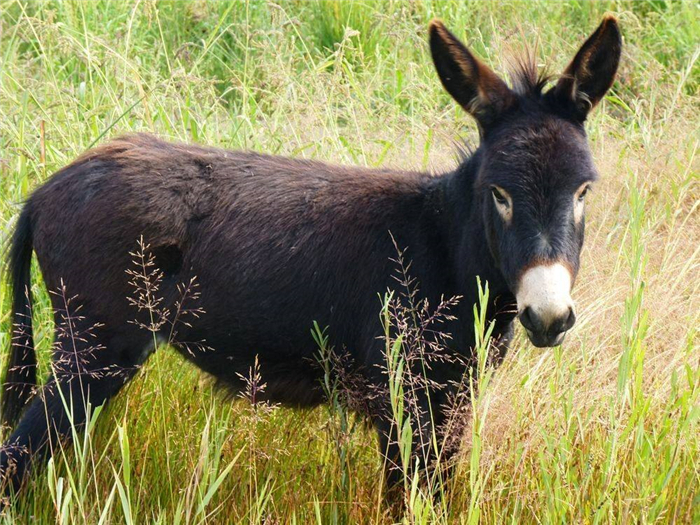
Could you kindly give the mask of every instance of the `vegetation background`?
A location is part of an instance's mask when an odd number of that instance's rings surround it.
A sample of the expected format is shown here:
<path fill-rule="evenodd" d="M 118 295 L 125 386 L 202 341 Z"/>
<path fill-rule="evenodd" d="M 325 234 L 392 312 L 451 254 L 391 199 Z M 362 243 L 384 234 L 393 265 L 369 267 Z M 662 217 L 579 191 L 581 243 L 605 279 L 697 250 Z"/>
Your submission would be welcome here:
<path fill-rule="evenodd" d="M 589 201 L 587 241 L 575 296 L 580 319 L 564 347 L 539 351 L 519 336 L 505 362 L 481 389 L 465 433 L 462 459 L 443 505 L 408 500 L 403 520 L 413 523 L 637 523 L 670 522 L 700 523 L 700 356 L 697 330 L 700 325 L 700 239 L 698 171 L 700 9 L 695 1 L 542 2 L 538 1 L 237 1 L 0 1 L 0 217 L 5 237 L 30 191 L 87 148 L 129 131 L 148 131 L 175 140 L 369 166 L 391 166 L 439 171 L 455 166 L 456 142 L 477 143 L 475 124 L 445 95 L 434 73 L 426 42 L 427 21 L 438 16 L 496 71 L 506 72 L 509 59 L 528 48 L 556 75 L 607 11 L 618 15 L 624 36 L 624 53 L 618 81 L 588 123 L 592 148 L 602 177 Z M 2 523 L 391 523 L 377 496 L 381 467 L 373 433 L 336 406 L 301 412 L 228 400 L 216 394 L 209 380 L 167 348 L 161 348 L 138 376 L 99 416 L 97 424 L 35 475 L 27 492 L 0 516 Z M 47 294 L 35 268 L 35 328 L 44 372 L 47 368 L 53 330 Z M 3 282 L 0 346 L 5 357 L 10 337 L 8 292 Z"/>

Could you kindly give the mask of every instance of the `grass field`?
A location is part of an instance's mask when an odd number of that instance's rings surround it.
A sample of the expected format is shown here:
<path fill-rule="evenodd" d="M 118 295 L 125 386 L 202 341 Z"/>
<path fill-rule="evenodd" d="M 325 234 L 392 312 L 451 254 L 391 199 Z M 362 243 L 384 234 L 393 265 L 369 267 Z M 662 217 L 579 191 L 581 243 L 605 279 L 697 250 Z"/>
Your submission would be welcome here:
<path fill-rule="evenodd" d="M 483 380 L 465 433 L 458 473 L 440 502 L 413 497 L 404 508 L 407 523 L 700 523 L 700 270 L 700 189 L 698 184 L 700 11 L 697 3 L 658 0 L 606 2 L 324 1 L 119 1 L 105 2 L 0 0 L 0 215 L 4 237 L 10 232 L 23 200 L 40 183 L 87 148 L 129 131 L 148 131 L 176 140 L 369 166 L 391 166 L 439 171 L 455 165 L 455 140 L 477 141 L 476 125 L 444 94 L 434 72 L 426 44 L 427 21 L 439 16 L 495 70 L 505 72 L 510 58 L 529 46 L 552 73 L 560 72 L 606 11 L 618 15 L 625 43 L 619 80 L 588 122 L 592 150 L 602 176 L 589 202 L 587 238 L 575 297 L 580 319 L 563 348 L 534 349 L 520 333 L 502 368 Z M 99 415 L 89 431 L 35 475 L 23 497 L 0 515 L 2 523 L 392 523 L 377 494 L 381 468 L 373 433 L 339 408 L 299 412 L 219 397 L 208 379 L 167 348 L 161 348 L 132 383 Z M 52 331 L 48 295 L 35 271 L 35 330 L 43 371 L 47 370 Z M 9 301 L 4 282 L 0 346 L 5 357 L 9 345 Z"/>

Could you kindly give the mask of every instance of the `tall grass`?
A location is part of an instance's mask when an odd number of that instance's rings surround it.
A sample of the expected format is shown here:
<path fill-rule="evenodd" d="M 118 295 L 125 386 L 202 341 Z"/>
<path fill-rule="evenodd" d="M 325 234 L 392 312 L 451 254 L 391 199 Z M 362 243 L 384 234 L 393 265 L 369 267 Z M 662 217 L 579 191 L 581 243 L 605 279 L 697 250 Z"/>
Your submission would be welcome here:
<path fill-rule="evenodd" d="M 140 0 L 101 2 L 0 0 L 0 216 L 7 233 L 30 191 L 86 148 L 124 132 L 146 130 L 177 140 L 371 166 L 392 166 L 439 171 L 454 166 L 454 140 L 476 141 L 476 128 L 444 94 L 433 72 L 425 43 L 427 20 L 438 15 L 497 71 L 505 71 L 508 56 L 529 45 L 553 73 L 560 71 L 607 10 L 619 16 L 626 45 L 618 83 L 587 124 L 592 147 L 602 177 L 589 202 L 587 238 L 575 294 L 580 320 L 564 347 L 544 351 L 532 348 L 520 334 L 504 364 L 494 373 L 482 359 L 454 480 L 432 494 L 412 477 L 407 478 L 408 497 L 398 515 L 388 512 L 378 495 L 382 467 L 373 433 L 347 410 L 330 375 L 325 385 L 332 404 L 310 412 L 221 399 L 205 377 L 163 346 L 129 385 L 108 407 L 94 409 L 87 429 L 33 477 L 26 493 L 0 516 L 3 523 L 387 523 L 402 519 L 411 523 L 603 523 L 700 522 L 699 407 L 700 373 L 697 328 L 700 324 L 700 223 L 698 219 L 698 116 L 700 8 L 691 1 L 544 2 L 380 1 L 237 2 Z M 48 294 L 34 268 L 34 322 L 42 372 L 47 372 L 53 328 Z M 5 299 L 0 335 L 3 354 L 9 346 L 9 304 Z M 480 317 L 476 331 L 489 332 Z M 323 351 L 322 326 L 315 335 Z"/>

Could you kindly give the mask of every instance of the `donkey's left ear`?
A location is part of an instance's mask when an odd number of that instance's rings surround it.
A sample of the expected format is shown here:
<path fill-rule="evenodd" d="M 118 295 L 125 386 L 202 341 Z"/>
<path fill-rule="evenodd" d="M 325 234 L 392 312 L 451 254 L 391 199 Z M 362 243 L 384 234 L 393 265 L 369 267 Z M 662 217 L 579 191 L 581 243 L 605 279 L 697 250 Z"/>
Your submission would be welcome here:
<path fill-rule="evenodd" d="M 476 119 L 483 133 L 514 103 L 515 97 L 506 84 L 487 66 L 475 57 L 444 25 L 441 21 L 435 19 L 430 22 L 429 30 L 431 54 L 439 77 L 444 87 L 461 106 Z"/>
<path fill-rule="evenodd" d="M 622 43 L 620 31 L 616 19 L 611 16 L 606 16 L 600 25 L 582 46 L 564 72 L 561 78 L 552 90 L 552 94 L 562 102 L 573 103 L 575 115 L 580 121 L 584 121 L 588 113 L 603 97 L 613 83 L 620 59 Z"/>

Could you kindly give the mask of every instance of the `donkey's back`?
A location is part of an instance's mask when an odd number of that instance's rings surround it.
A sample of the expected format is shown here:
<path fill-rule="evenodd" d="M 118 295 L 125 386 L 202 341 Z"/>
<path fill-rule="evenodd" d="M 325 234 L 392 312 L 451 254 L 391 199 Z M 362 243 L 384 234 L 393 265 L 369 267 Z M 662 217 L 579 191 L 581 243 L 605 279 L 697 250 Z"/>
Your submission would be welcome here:
<path fill-rule="evenodd" d="M 316 350 L 310 331 L 313 321 L 333 328 L 333 339 L 352 351 L 358 363 L 378 363 L 381 354 L 370 352 L 380 332 L 378 294 L 391 285 L 392 234 L 399 239 L 411 238 L 412 249 L 425 248 L 435 234 L 415 227 L 413 219 L 426 215 L 425 197 L 432 178 L 416 173 L 331 166 L 325 163 L 165 142 L 149 135 L 129 135 L 92 150 L 58 172 L 32 195 L 23 212 L 28 217 L 34 249 L 60 323 L 67 311 L 80 309 L 80 329 L 96 334 L 102 348 L 94 353 L 90 367 L 128 377 L 153 348 L 153 331 L 223 382 L 236 389 L 257 356 L 268 386 L 267 397 L 282 403 L 309 405 L 321 400 L 313 359 Z"/>

